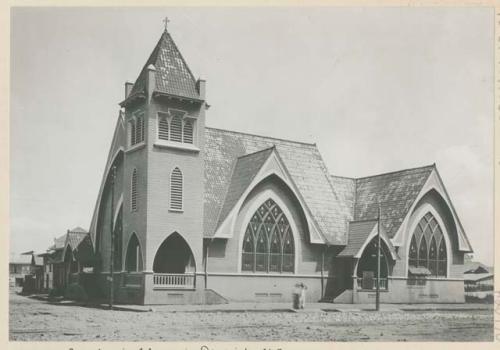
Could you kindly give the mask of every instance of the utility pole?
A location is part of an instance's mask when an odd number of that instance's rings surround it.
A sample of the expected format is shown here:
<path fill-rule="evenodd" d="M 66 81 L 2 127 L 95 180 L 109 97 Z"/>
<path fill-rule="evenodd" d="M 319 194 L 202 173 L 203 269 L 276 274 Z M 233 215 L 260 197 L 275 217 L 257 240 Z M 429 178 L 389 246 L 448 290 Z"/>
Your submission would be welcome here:
<path fill-rule="evenodd" d="M 381 226 L 380 223 L 381 211 L 380 202 L 378 205 L 378 209 L 377 230 L 377 263 L 376 294 L 376 311 L 380 311 L 380 248 L 381 250 L 380 244 L 381 246 L 380 231 Z"/>
<path fill-rule="evenodd" d="M 114 164 L 111 169 L 110 179 L 111 193 L 111 201 L 110 224 L 111 239 L 110 262 L 110 278 L 109 276 L 110 286 L 109 307 L 111 310 L 113 306 L 114 286 L 114 280 L 113 276 L 114 272 L 114 188 L 116 172 L 116 167 Z"/>

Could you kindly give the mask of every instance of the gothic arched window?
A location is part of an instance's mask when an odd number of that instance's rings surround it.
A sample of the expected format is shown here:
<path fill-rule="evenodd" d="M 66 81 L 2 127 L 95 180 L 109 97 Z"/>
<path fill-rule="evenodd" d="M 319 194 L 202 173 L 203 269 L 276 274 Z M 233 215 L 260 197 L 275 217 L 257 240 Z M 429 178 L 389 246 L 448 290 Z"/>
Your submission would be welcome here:
<path fill-rule="evenodd" d="M 172 172 L 170 178 L 170 209 L 179 211 L 183 209 L 183 176 L 181 171 L 177 166 Z"/>
<path fill-rule="evenodd" d="M 163 140 L 169 140 L 169 127 L 168 120 L 166 115 L 159 115 L 158 118 L 158 139 Z"/>
<path fill-rule="evenodd" d="M 137 188 L 137 181 L 138 183 L 137 174 L 137 169 L 134 169 L 132 174 L 131 183 L 131 209 L 132 211 L 136 211 L 137 209 L 137 195 L 138 197 Z"/>
<path fill-rule="evenodd" d="M 178 142 L 182 142 L 182 118 L 179 116 L 175 116 L 171 118 L 170 129 L 170 140 L 173 141 Z"/>
<path fill-rule="evenodd" d="M 191 120 L 187 119 L 186 119 L 184 123 L 183 134 L 183 142 L 192 144 L 193 142 L 193 123 Z"/>
<path fill-rule="evenodd" d="M 289 222 L 281 209 L 272 199 L 268 199 L 265 203 L 260 206 L 254 214 L 247 226 L 243 240 L 242 267 L 242 271 L 267 272 L 294 272 L 294 266 L 295 250 L 293 237 Z"/>
<path fill-rule="evenodd" d="M 420 220 L 420 221 L 415 229 L 410 242 L 408 261 L 408 267 L 422 267 L 427 268 L 432 276 L 441 277 L 446 277 L 447 273 L 447 261 L 446 244 L 443 232 L 435 217 L 429 212 Z"/>

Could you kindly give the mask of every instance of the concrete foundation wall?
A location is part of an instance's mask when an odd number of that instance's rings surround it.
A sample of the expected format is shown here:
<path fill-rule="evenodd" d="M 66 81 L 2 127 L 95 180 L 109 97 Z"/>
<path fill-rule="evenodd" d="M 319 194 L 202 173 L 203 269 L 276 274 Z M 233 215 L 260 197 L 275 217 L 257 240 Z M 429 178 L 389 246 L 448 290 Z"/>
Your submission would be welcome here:
<path fill-rule="evenodd" d="M 388 291 L 381 291 L 380 299 L 382 303 L 465 303 L 464 290 L 464 282 L 460 280 L 432 279 L 428 279 L 425 286 L 418 286 L 408 285 L 406 279 L 389 279 Z M 353 302 L 362 304 L 375 302 L 375 291 L 360 291 L 358 290 L 353 292 Z M 341 302 L 339 299 L 334 302 Z"/>
<path fill-rule="evenodd" d="M 306 297 L 306 302 L 318 302 L 321 298 L 321 277 L 304 277 L 292 275 L 265 275 L 208 275 L 208 288 L 212 289 L 226 298 L 230 301 L 261 302 L 291 302 L 295 283 L 302 282 L 307 286 Z M 328 278 L 324 278 L 324 284 L 325 286 Z"/>

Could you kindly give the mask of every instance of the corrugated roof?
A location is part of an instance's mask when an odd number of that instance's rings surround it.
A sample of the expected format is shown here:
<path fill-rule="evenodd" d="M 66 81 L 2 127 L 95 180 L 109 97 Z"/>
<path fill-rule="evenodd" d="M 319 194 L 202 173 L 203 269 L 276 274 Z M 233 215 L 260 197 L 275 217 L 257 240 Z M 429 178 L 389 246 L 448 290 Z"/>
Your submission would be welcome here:
<path fill-rule="evenodd" d="M 352 257 L 356 255 L 359 251 L 376 225 L 377 225 L 377 220 L 364 220 L 366 221 L 349 222 L 348 239 L 348 243 L 344 249 L 337 255 L 340 257 Z"/>
<path fill-rule="evenodd" d="M 358 220 L 373 219 L 377 217 L 378 207 L 378 203 L 380 203 L 381 211 L 381 225 L 389 238 L 393 238 L 429 176 L 434 168 L 434 165 L 410 169 L 368 177 L 356 179 L 356 196 L 354 210 L 354 220 Z"/>
<path fill-rule="evenodd" d="M 131 95 L 145 91 L 146 85 L 147 67 L 152 64 L 156 68 L 155 77 L 156 83 L 155 90 L 172 95 L 195 99 L 199 99 L 200 97 L 196 88 L 196 82 L 193 75 L 169 33 L 165 31 L 158 42 L 140 73 L 134 85 L 130 94 Z"/>
<path fill-rule="evenodd" d="M 206 127 L 205 132 L 205 234 L 210 237 L 214 234 L 218 220 L 218 215 L 225 200 L 225 196 L 229 187 L 234 163 L 238 157 L 275 146 L 277 151 L 310 211 L 313 218 L 330 244 L 346 244 L 346 238 L 345 229 L 351 212 L 340 199 L 341 195 L 337 194 L 330 181 L 328 172 L 316 146 L 316 145 L 217 129 Z"/>
<path fill-rule="evenodd" d="M 251 154 L 238 157 L 232 173 L 227 192 L 218 220 L 218 226 L 222 223 L 243 193 L 248 187 L 272 152 L 273 148 L 268 148 Z"/>

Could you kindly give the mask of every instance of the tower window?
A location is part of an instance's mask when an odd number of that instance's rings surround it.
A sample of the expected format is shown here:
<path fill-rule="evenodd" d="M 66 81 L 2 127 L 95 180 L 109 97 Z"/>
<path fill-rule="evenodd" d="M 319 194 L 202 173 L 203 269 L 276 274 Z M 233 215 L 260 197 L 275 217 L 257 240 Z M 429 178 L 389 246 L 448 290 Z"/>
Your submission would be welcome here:
<path fill-rule="evenodd" d="M 163 115 L 158 117 L 158 138 L 161 140 L 169 140 L 169 125 L 168 120 L 166 116 Z"/>
<path fill-rule="evenodd" d="M 130 132 L 129 134 L 130 136 L 130 145 L 132 146 L 136 144 L 136 123 L 135 119 L 131 119 L 129 123 L 130 129 L 129 128 Z"/>
<path fill-rule="evenodd" d="M 137 190 L 137 169 L 134 169 L 132 174 L 131 183 L 131 209 L 132 211 L 136 211 L 137 209 L 137 195 L 138 197 Z"/>
<path fill-rule="evenodd" d="M 183 136 L 183 142 L 192 144 L 193 142 L 193 123 L 191 120 L 187 119 L 184 123 Z"/>
<path fill-rule="evenodd" d="M 195 140 L 194 134 L 195 132 L 195 126 L 196 120 L 192 117 L 188 116 L 184 111 L 171 110 L 167 113 L 163 112 L 158 112 L 157 125 L 157 141 L 167 141 L 179 143 L 194 144 Z"/>
<path fill-rule="evenodd" d="M 182 121 L 181 117 L 177 116 L 174 116 L 171 120 L 171 133 L 170 137 L 171 141 L 178 142 L 182 142 Z"/>
<path fill-rule="evenodd" d="M 138 116 L 136 120 L 136 143 L 139 143 L 144 141 L 144 119 L 142 115 L 140 116 Z"/>
<path fill-rule="evenodd" d="M 183 176 L 181 171 L 177 166 L 172 172 L 170 178 L 170 209 L 172 210 L 181 211 L 183 207 Z"/>

